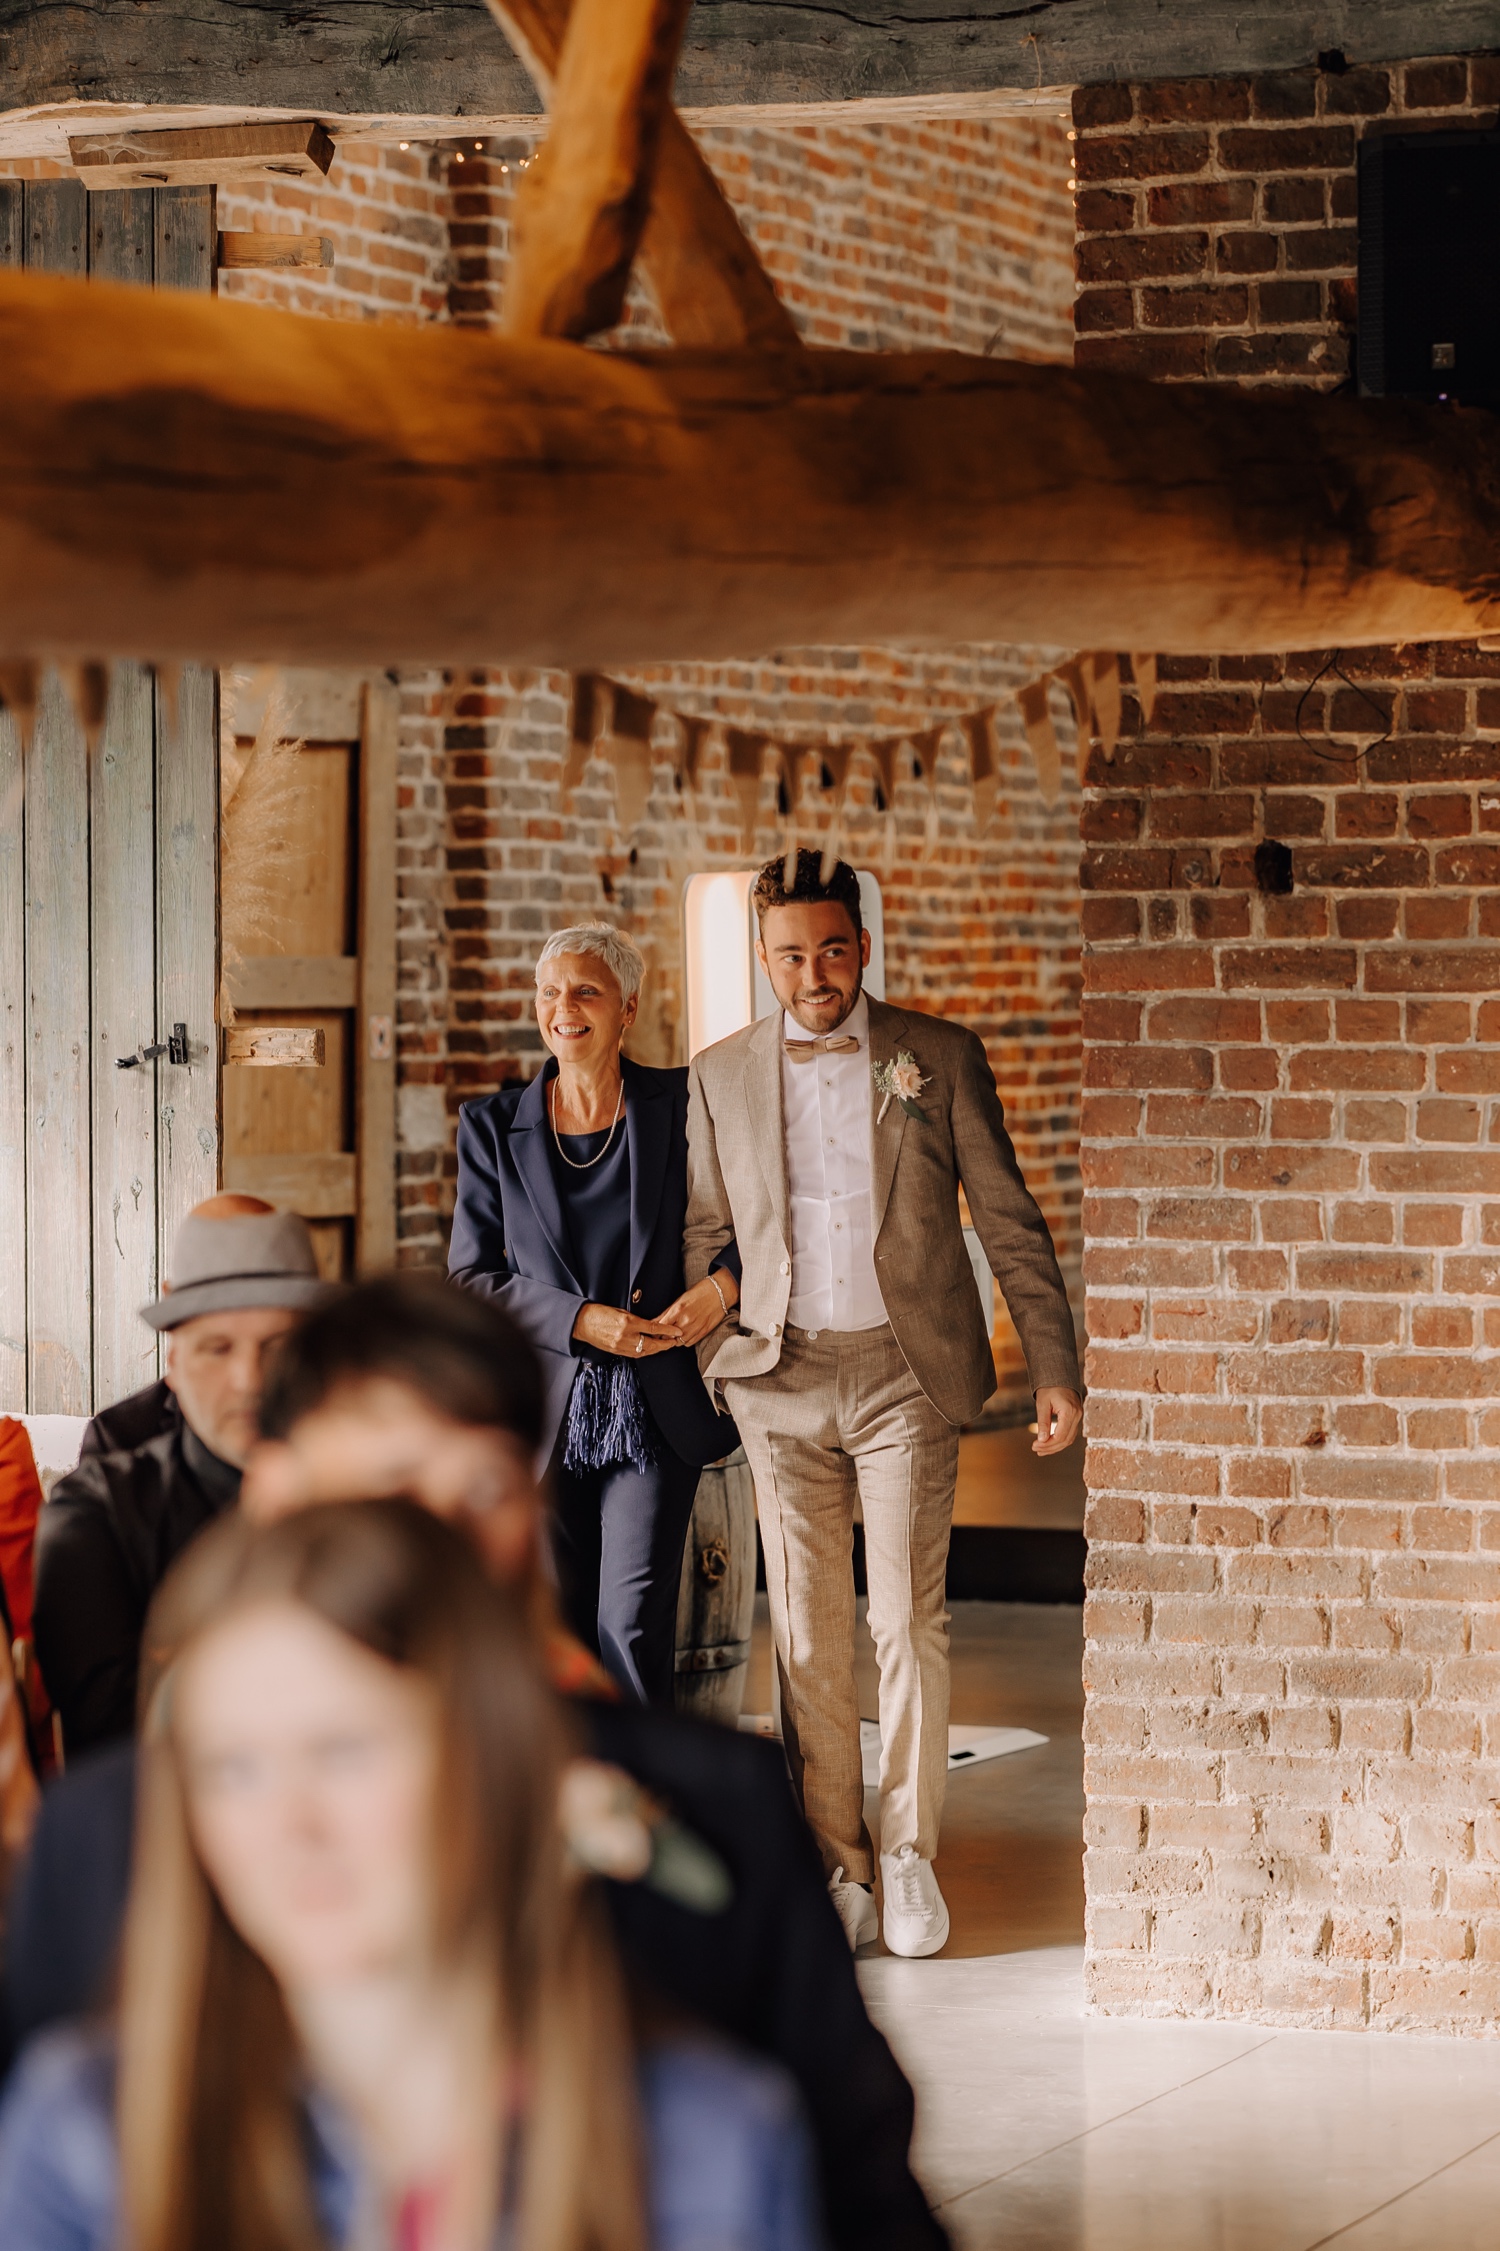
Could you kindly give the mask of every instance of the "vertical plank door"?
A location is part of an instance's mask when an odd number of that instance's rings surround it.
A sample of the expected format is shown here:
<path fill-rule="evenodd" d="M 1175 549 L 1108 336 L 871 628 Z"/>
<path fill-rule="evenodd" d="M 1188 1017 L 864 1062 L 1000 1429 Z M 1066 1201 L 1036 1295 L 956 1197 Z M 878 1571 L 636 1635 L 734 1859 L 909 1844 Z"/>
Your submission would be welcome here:
<path fill-rule="evenodd" d="M 187 1026 L 188 1062 L 157 1061 L 157 1220 L 160 1263 L 164 1273 L 174 1231 L 193 1205 L 216 1192 L 220 1175 L 220 1089 L 218 1020 L 218 706 L 216 673 L 201 667 L 186 667 L 174 700 L 158 685 L 156 715 L 158 1040 L 166 1041 L 177 1022 Z"/>
<path fill-rule="evenodd" d="M 26 950 L 26 1141 L 29 1409 L 33 1413 L 79 1415 L 90 1411 L 92 1396 L 92 1242 L 91 1238 L 89 782 L 86 747 L 67 696 L 55 672 L 45 674 L 26 762 L 24 827 Z"/>
<path fill-rule="evenodd" d="M 0 1242 L 0 1409 L 83 1414 L 138 1387 L 157 1372 L 157 1343 L 138 1310 L 159 1288 L 162 1245 L 178 1215 L 217 1184 L 217 724 L 214 674 L 187 674 L 170 728 L 149 672 L 137 663 L 113 665 L 102 720 L 89 739 L 58 675 L 45 674 L 32 742 L 23 754 L 12 720 L 0 718 Z M 215 238 L 211 188 L 87 192 L 76 181 L 0 182 L 0 263 L 143 286 L 212 288 Z M 189 1062 L 174 1065 L 164 1052 L 121 1070 L 120 1061 L 166 1043 L 176 1022 L 189 1025 Z"/>
<path fill-rule="evenodd" d="M 89 774 L 92 1060 L 92 1401 L 102 1403 L 136 1390 L 156 1375 L 156 1339 L 138 1316 L 157 1284 L 155 1063 L 149 1061 L 124 1070 L 119 1064 L 157 1036 L 155 892 L 152 871 L 156 848 L 155 751 L 151 677 L 138 662 L 115 665 L 102 731 L 91 748 Z M 85 206 L 90 277 L 150 286 L 154 264 L 155 196 L 147 189 L 94 195 Z"/>
<path fill-rule="evenodd" d="M 10 715 L 0 711 L 0 1243 L 8 1247 L 0 1260 L 0 1413 L 25 1410 L 26 1378 L 25 1011 L 23 811 L 24 790 L 20 738 Z M 23 261 L 24 195 L 21 181 L 0 181 L 0 265 L 17 266 Z"/>
<path fill-rule="evenodd" d="M 24 782 L 20 738 L 11 716 L 0 712 L 0 1245 L 7 1246 L 0 1256 L 0 1412 L 24 1412 L 27 1395 L 26 1116 L 25 997 L 25 885 L 23 847 Z"/>

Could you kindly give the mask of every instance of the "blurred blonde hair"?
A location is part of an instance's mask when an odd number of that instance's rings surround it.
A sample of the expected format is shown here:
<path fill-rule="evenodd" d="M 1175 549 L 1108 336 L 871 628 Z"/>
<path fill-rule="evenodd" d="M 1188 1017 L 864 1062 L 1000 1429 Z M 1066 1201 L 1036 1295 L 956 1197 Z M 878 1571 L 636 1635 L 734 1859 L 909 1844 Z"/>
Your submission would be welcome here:
<path fill-rule="evenodd" d="M 598 1899 L 566 1871 L 556 1798 L 570 1747 L 565 1718 L 546 1684 L 521 1604 L 486 1580 L 462 1537 L 411 1502 L 384 1500 L 311 1508 L 260 1531 L 229 1518 L 199 1539 L 163 1585 L 148 1626 L 147 1644 L 178 1656 L 229 1615 L 255 1602 L 293 1600 L 389 1662 L 415 1670 L 434 1686 L 442 1721 L 433 1862 L 436 1871 L 435 1936 L 442 1961 L 493 1963 L 509 2081 L 526 2089 L 526 2109 L 506 2153 L 519 2159 L 520 2251 L 646 2251 L 632 2040 L 621 1977 Z M 324 2251 L 308 2174 L 302 2107 L 305 2075 L 286 2005 L 268 1968 L 231 1925 L 194 1848 L 172 1709 L 176 1664 L 160 1677 L 146 1719 L 135 1863 L 124 1945 L 118 2112 L 126 2236 L 134 2251 Z"/>

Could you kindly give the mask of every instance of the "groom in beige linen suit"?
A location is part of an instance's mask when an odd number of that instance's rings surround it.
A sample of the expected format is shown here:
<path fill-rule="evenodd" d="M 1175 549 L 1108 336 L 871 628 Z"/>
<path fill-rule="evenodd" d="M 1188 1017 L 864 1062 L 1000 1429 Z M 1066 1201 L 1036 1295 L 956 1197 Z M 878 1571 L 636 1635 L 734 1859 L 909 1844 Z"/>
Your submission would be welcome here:
<path fill-rule="evenodd" d="M 788 1760 L 852 1945 L 875 1937 L 874 1854 L 865 1822 L 853 1649 L 852 1523 L 857 1492 L 864 1520 L 871 1628 L 880 1669 L 882 1887 L 886 1944 L 901 1954 L 932 1954 L 948 1937 L 948 1916 L 933 1871 L 946 1774 L 949 1691 L 945 1578 L 960 1430 L 996 1389 L 988 1332 L 959 1218 L 959 1187 L 1020 1336 L 1037 1399 L 1039 1454 L 1071 1445 L 1082 1417 L 1074 1326 L 1047 1228 L 1021 1177 L 981 1041 L 961 1025 L 867 999 L 861 985 L 869 954 L 854 870 L 839 861 L 825 885 L 817 851 L 802 851 L 789 890 L 780 859 L 762 870 L 755 887 L 760 958 L 783 1009 L 697 1055 L 690 1072 L 687 1282 L 698 1282 L 732 1242 L 742 1267 L 739 1301 L 699 1349 L 705 1377 L 722 1388 L 754 1473 Z"/>

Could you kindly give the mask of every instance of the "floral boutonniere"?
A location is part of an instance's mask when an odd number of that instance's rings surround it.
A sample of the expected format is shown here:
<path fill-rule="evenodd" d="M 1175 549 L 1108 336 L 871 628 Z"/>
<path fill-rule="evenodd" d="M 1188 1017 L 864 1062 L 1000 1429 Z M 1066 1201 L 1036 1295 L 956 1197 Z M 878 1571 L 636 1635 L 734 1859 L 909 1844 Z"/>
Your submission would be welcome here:
<path fill-rule="evenodd" d="M 559 1815 L 569 1861 L 576 1870 L 622 1883 L 638 1882 L 681 1905 L 701 1914 L 721 1914 L 733 1897 L 732 1881 L 719 1855 L 619 1768 L 590 1758 L 574 1758 L 564 1771 L 559 1797 Z"/>
<path fill-rule="evenodd" d="M 876 1120 L 877 1126 L 883 1119 L 893 1099 L 909 1117 L 924 1119 L 924 1114 L 918 1105 L 920 1095 L 930 1079 L 921 1074 L 910 1051 L 900 1050 L 892 1061 L 872 1064 L 872 1075 L 877 1089 L 884 1097 Z"/>

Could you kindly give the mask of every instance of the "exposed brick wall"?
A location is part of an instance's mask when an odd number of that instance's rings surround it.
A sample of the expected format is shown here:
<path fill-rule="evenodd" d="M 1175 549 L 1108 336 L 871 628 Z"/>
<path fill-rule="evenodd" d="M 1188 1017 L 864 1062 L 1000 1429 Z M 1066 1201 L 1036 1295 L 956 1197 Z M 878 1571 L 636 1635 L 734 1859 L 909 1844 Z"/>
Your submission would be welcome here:
<path fill-rule="evenodd" d="M 990 124 L 712 130 L 702 143 L 796 319 L 812 341 L 858 348 L 934 345 L 1066 360 L 1071 349 L 1071 221 L 1067 143 L 1059 124 L 1047 119 Z M 451 1103 L 534 1068 L 540 1047 L 527 1004 L 537 940 L 568 913 L 609 913 L 642 941 L 652 968 L 637 1051 L 659 1062 L 680 1058 L 680 887 L 690 871 L 746 864 L 736 798 L 712 763 L 697 805 L 673 788 L 668 720 L 645 817 L 629 835 L 619 833 L 609 766 L 591 765 L 569 805 L 559 805 L 568 718 L 560 679 L 477 676 L 460 692 L 448 733 L 453 834 Z M 890 997 L 968 1021 L 987 1039 L 1023 1162 L 1074 1282 L 1078 1275 L 1077 797 L 1045 808 L 1012 710 L 1002 720 L 1006 786 L 989 835 L 974 838 L 966 744 L 947 739 L 934 776 L 903 783 L 891 822 L 874 813 L 874 769 L 856 770 L 845 841 L 883 880 Z M 878 650 L 793 651 L 754 665 L 663 667 L 634 681 L 669 709 L 780 732 L 812 746 L 831 733 L 919 731 L 999 698 L 1050 661 L 1049 654 L 988 648 L 918 656 Z M 499 312 L 516 175 L 513 163 L 470 155 L 453 171 L 454 319 L 486 326 Z M 639 348 L 663 339 L 649 297 L 637 287 L 616 342 Z M 800 770 L 798 831 L 814 836 L 829 819 L 811 755 Z M 1024 1368 L 1015 1338 L 1002 1320 L 996 1358 L 1006 1393 L 1024 1397 Z M 768 779 L 756 852 L 767 857 L 783 840 Z"/>
<path fill-rule="evenodd" d="M 1149 727 L 1132 704 L 1118 761 L 1092 769 L 1084 817 L 1086 1275 L 1089 1292 L 1088 1888 L 1090 1993 L 1100 2008 L 1492 2032 L 1500 2012 L 1500 1850 L 1494 1705 L 1500 1682 L 1500 1296 L 1500 911 L 1500 656 L 1456 644 L 1234 660 L 1168 660 Z M 1493 101 L 1496 64 L 1435 61 L 1389 72 L 1105 90 L 1078 97 L 1083 359 L 1167 375 L 1330 384 L 1348 367 L 1355 138 L 1375 118 Z M 1290 851 L 1291 893 L 1257 887 L 1255 848 L 1269 838 Z"/>
<path fill-rule="evenodd" d="M 240 269 L 219 274 L 220 295 L 328 317 L 419 322 L 445 317 L 449 277 L 447 159 L 423 147 L 400 148 L 340 142 L 326 180 L 314 188 L 297 179 L 249 181 L 218 189 L 216 221 L 221 232 L 318 232 L 334 244 L 334 265 L 326 269 Z"/>
<path fill-rule="evenodd" d="M 711 128 L 697 138 L 798 326 L 812 344 L 860 349 L 949 348 L 1021 359 L 1066 360 L 1072 352 L 1073 244 L 1068 146 L 1061 123 L 1049 113 L 1032 118 L 849 126 Z M 453 170 L 453 318 L 485 325 L 499 312 L 516 163 L 471 155 Z M 636 285 L 622 335 L 634 344 L 666 340 L 646 291 Z"/>
<path fill-rule="evenodd" d="M 1077 364 L 1120 369 L 1161 379 L 1337 384 L 1350 373 L 1356 261 L 1356 149 L 1362 132 L 1394 125 L 1461 123 L 1500 103 L 1500 57 L 1412 62 L 1399 67 L 1081 89 L 1074 100 L 1077 171 Z"/>

